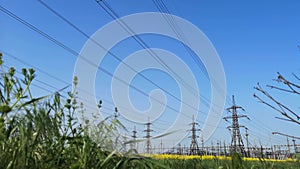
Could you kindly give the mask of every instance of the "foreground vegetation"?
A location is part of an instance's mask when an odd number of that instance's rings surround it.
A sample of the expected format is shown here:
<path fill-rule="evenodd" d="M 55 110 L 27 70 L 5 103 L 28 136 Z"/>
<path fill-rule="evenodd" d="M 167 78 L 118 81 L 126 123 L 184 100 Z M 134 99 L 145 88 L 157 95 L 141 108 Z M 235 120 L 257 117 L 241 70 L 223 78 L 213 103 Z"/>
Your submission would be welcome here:
<path fill-rule="evenodd" d="M 84 112 L 83 105 L 78 104 L 76 100 L 76 88 L 65 97 L 61 96 L 58 92 L 42 97 L 33 97 L 30 86 L 35 77 L 35 71 L 32 69 L 22 69 L 21 74 L 21 79 L 16 77 L 17 72 L 13 67 L 6 71 L 3 66 L 2 56 L 0 52 L 0 64 L 2 71 L 0 78 L 0 169 L 19 168 L 74 168 L 134 168 L 216 168 L 300 168 L 299 161 L 284 161 L 280 162 L 268 161 L 261 159 L 258 161 L 251 161 L 243 159 L 237 154 L 230 158 L 202 157 L 185 156 L 185 157 L 162 155 L 148 157 L 139 155 L 131 150 L 121 154 L 117 152 L 114 144 L 113 135 L 117 132 L 117 128 L 122 126 L 115 116 L 109 117 L 90 128 L 88 119 L 84 126 L 78 123 L 77 117 Z M 75 77 L 74 82 L 74 86 L 76 86 L 77 80 Z"/>
<path fill-rule="evenodd" d="M 30 86 L 35 77 L 35 71 L 32 69 L 21 69 L 22 78 L 17 78 L 17 72 L 12 66 L 8 71 L 4 71 L 2 56 L 0 56 L 0 65 L 2 69 L 0 85 L 0 168 L 23 168 L 75 168 L 149 168 L 162 165 L 148 157 L 142 157 L 136 154 L 129 152 L 130 156 L 122 156 L 112 149 L 109 148 L 112 141 L 110 138 L 120 123 L 112 116 L 97 124 L 96 128 L 92 131 L 78 123 L 77 116 L 84 111 L 82 106 L 78 106 L 75 95 L 75 91 L 69 92 L 67 98 L 62 97 L 58 92 L 47 96 L 35 98 L 31 93 Z M 89 135 L 89 133 L 96 133 L 99 138 L 96 143 Z M 74 83 L 76 86 L 77 81 L 75 77 Z M 89 125 L 87 120 L 86 126 Z"/>

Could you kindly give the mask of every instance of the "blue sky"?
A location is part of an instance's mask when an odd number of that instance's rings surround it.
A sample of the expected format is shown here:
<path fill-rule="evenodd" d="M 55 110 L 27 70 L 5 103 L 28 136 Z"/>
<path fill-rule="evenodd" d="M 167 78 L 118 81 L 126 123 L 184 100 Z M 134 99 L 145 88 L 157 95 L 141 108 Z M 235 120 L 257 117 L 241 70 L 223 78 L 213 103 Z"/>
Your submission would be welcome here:
<path fill-rule="evenodd" d="M 237 103 L 247 109 L 244 113 L 250 117 L 252 121 L 242 120 L 240 121 L 250 129 L 250 141 L 256 145 L 260 143 L 266 145 L 284 143 L 286 139 L 279 136 L 272 136 L 271 131 L 285 132 L 292 135 L 297 135 L 297 125 L 291 124 L 275 119 L 279 114 L 259 103 L 251 96 L 256 92 L 253 88 L 258 81 L 263 85 L 276 83 L 272 81 L 279 72 L 292 79 L 291 73 L 300 74 L 300 53 L 298 48 L 300 36 L 300 19 L 299 2 L 295 0 L 285 1 L 219 1 L 181 1 L 173 0 L 164 2 L 171 13 L 187 20 L 195 25 L 206 34 L 217 50 L 224 67 L 227 83 L 227 97 L 226 107 L 230 107 L 230 96 L 235 95 Z M 62 88 L 71 83 L 76 57 L 72 55 L 2 12 L 0 12 L 0 51 L 8 52 L 16 57 L 61 80 L 55 80 L 37 69 L 37 79 L 50 85 L 46 85 L 37 81 L 36 85 L 54 92 L 56 88 Z M 0 5 L 79 53 L 87 39 L 48 10 L 37 1 L 29 0 L 24 2 L 14 1 L 1 1 Z M 46 1 L 46 3 L 86 33 L 90 35 L 113 19 L 97 5 L 96 1 Z M 204 74 L 189 57 L 184 54 L 185 50 L 181 48 L 174 40 L 158 36 L 143 35 L 141 36 L 150 47 L 161 48 L 179 54 L 197 76 L 197 81 L 201 84 L 200 91 L 206 98 L 210 97 L 210 85 Z M 108 0 L 109 4 L 119 16 L 123 16 L 140 12 L 154 12 L 158 11 L 152 1 L 118 1 Z M 163 88 L 178 96 L 178 89 L 176 83 L 172 84 L 172 79 L 162 72 L 146 71 L 145 75 L 155 81 Z M 109 83 L 111 78 L 98 71 L 96 82 L 100 87 L 96 89 L 96 94 L 99 98 L 111 101 Z M 132 39 L 127 39 L 111 50 L 116 53 L 123 59 L 131 53 L 141 49 Z M 208 145 L 219 140 L 230 142 L 230 137 L 228 130 L 223 128 L 230 124 L 222 121 L 211 140 L 207 141 Z M 131 91 L 133 105 L 145 110 L 149 105 L 148 99 L 137 92 Z M 155 122 L 153 127 L 158 133 L 170 125 L 173 118 L 167 111 L 160 121 Z M 294 96 L 273 91 L 279 99 L 288 103 L 297 110 L 299 106 Z M 18 69 L 29 66 L 20 62 L 4 53 L 5 65 L 14 66 Z M 138 77 L 132 81 L 147 93 L 155 88 Z M 119 63 L 111 57 L 107 57 L 101 65 L 112 72 Z M 104 102 L 104 111 L 108 113 L 112 112 L 114 105 Z M 178 103 L 168 95 L 168 104 L 178 109 Z M 50 92 L 33 86 L 37 96 Z M 208 109 L 206 105 L 202 105 L 204 114 L 197 119 L 201 128 L 202 117 Z M 140 137 L 145 134 L 140 132 L 144 129 L 144 125 L 137 125 Z M 189 144 L 189 139 L 184 139 L 183 144 Z M 133 124 L 128 124 L 129 131 L 133 128 Z M 158 79 L 165 79 L 167 83 Z M 173 144 L 171 139 L 168 144 Z M 224 112 L 224 116 L 230 115 Z"/>

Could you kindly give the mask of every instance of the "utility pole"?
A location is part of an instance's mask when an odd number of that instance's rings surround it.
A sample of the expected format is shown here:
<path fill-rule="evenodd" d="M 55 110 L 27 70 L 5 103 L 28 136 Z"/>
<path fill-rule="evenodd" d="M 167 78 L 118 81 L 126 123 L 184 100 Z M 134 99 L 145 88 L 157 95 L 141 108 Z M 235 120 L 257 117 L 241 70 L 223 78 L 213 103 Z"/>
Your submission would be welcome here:
<path fill-rule="evenodd" d="M 134 126 L 134 131 L 133 129 L 132 134 L 131 138 L 132 136 L 132 141 L 130 145 L 131 145 L 131 150 L 137 150 L 136 145 L 136 141 L 137 135 L 136 137 L 137 131 L 136 130 L 136 126 Z"/>
<path fill-rule="evenodd" d="M 151 124 L 153 123 L 150 123 L 150 118 L 148 118 L 148 123 L 144 124 L 146 125 L 146 130 L 143 131 L 146 133 L 145 139 L 146 137 L 146 145 L 145 143 L 146 154 L 151 154 L 151 144 L 150 140 L 152 136 L 151 137 L 151 133 L 153 130 L 151 128 Z"/>
<path fill-rule="evenodd" d="M 193 155 L 199 155 L 199 149 L 197 141 L 197 138 L 199 138 L 199 136 L 197 136 L 196 132 L 201 130 L 199 129 L 197 129 L 196 126 L 197 125 L 199 124 L 195 122 L 194 116 L 193 114 L 192 123 L 189 124 L 192 126 L 192 127 L 190 131 L 192 131 L 192 136 L 190 137 L 191 139 L 190 150 L 190 154 Z"/>
<path fill-rule="evenodd" d="M 238 109 L 242 109 L 244 112 L 244 109 L 240 106 L 236 106 L 234 96 L 232 96 L 232 103 L 233 105 L 226 110 L 232 113 L 232 116 L 230 116 L 224 117 L 225 120 L 232 119 L 232 124 L 233 125 L 226 127 L 232 131 L 232 137 L 230 149 L 231 153 L 239 153 L 245 156 L 247 156 L 246 152 L 245 151 L 244 145 L 240 131 L 240 128 L 243 127 L 245 128 L 245 126 L 239 125 L 238 119 L 246 117 L 244 118 L 250 119 L 245 115 L 238 115 L 237 110 Z"/>

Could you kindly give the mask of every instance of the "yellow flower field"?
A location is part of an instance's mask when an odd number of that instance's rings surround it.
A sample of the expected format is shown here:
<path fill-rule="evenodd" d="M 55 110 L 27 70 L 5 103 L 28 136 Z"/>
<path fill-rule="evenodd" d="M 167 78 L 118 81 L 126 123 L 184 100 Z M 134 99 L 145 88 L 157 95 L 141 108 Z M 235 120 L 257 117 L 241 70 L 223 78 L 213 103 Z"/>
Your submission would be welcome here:
<path fill-rule="evenodd" d="M 153 157 L 155 159 L 177 159 L 184 160 L 193 159 L 210 160 L 216 159 L 221 160 L 231 160 L 231 157 L 223 156 L 217 156 L 207 155 L 201 156 L 193 155 L 187 156 L 189 155 L 182 155 L 164 154 L 156 154 L 152 155 L 147 155 L 145 156 Z M 256 158 L 244 157 L 243 160 L 246 161 L 260 161 L 262 160 L 268 162 L 292 162 L 296 160 L 289 158 L 284 160 L 274 159 L 265 159 Z"/>

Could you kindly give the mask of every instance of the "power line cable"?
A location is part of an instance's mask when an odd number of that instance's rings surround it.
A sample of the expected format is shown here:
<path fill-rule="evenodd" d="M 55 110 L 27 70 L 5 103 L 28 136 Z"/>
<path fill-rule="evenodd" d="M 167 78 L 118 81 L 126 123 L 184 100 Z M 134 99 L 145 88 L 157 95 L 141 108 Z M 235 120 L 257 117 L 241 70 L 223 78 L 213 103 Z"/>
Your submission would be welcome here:
<path fill-rule="evenodd" d="M 41 0 L 36 0 L 39 2 L 45 7 L 61 19 L 88 39 L 90 39 L 92 42 L 112 56 L 131 70 L 135 72 L 135 73 L 139 75 L 147 81 L 153 85 L 164 91 L 166 93 L 179 102 L 183 103 L 184 104 L 197 111 L 199 111 L 199 110 L 189 104 L 184 101 L 183 101 L 168 91 L 161 87 L 156 83 L 141 73 L 136 70 L 121 59 L 115 54 L 107 49 L 102 45 L 95 40 L 82 30 L 70 21 L 64 17 L 48 5 L 44 2 Z M 205 99 L 204 101 L 206 106 L 209 107 L 209 105 Z"/>
<path fill-rule="evenodd" d="M 175 72 L 150 48 L 149 45 L 144 42 L 139 35 L 136 35 L 134 31 L 125 23 L 113 9 L 106 1 L 102 0 L 103 1 L 96 0 L 97 4 L 108 14 L 115 20 L 116 20 L 121 27 L 129 34 L 133 37 L 133 38 L 142 48 L 146 49 L 149 54 L 170 73 L 174 74 L 178 79 L 181 84 L 192 94 L 196 97 L 199 97 L 198 94 L 195 89 L 194 89 L 187 83 Z"/>
<path fill-rule="evenodd" d="M 61 47 L 71 54 L 76 57 L 79 56 L 79 52 L 78 54 L 76 51 L 60 42 L 54 38 L 42 31 L 28 22 L 22 19 L 8 10 L 1 6 L 0 5 L 0 10 L 8 15 L 14 19 L 15 19 L 29 28 L 34 31 L 41 35 L 50 41 Z M 129 84 L 125 81 L 114 75 L 105 69 L 97 66 L 97 65 L 86 58 L 85 57 L 81 57 L 83 60 L 92 66 L 96 67 L 99 70 L 103 72 L 109 76 L 116 79 L 132 88 L 138 92 L 144 95 L 145 96 L 149 96 L 145 92 L 136 87 L 131 84 Z M 174 111 L 177 112 L 177 110 L 169 105 L 165 105 L 169 109 Z M 156 99 L 157 98 L 152 98 L 152 99 L 161 104 L 164 105 L 160 100 Z M 184 113 L 182 114 L 188 118 L 191 118 Z"/>
<path fill-rule="evenodd" d="M 205 68 L 203 66 L 202 62 L 199 61 L 199 60 L 194 54 L 185 44 L 189 44 L 188 40 L 185 35 L 183 31 L 181 30 L 173 16 L 165 4 L 162 0 L 152 0 L 156 7 L 161 13 L 162 15 L 168 23 L 170 27 L 174 32 L 178 38 L 182 40 L 180 42 L 187 52 L 191 57 L 196 64 L 208 80 L 215 81 L 216 81 L 214 78 L 210 79 Z M 217 89 L 221 90 L 221 88 L 216 82 L 216 85 Z M 229 99 L 226 99 L 227 103 L 229 103 L 230 105 Z M 226 96 L 227 98 L 231 98 L 227 95 Z M 220 105 L 216 105 L 214 106 L 218 106 Z M 165 15 L 168 14 L 170 15 Z"/>

